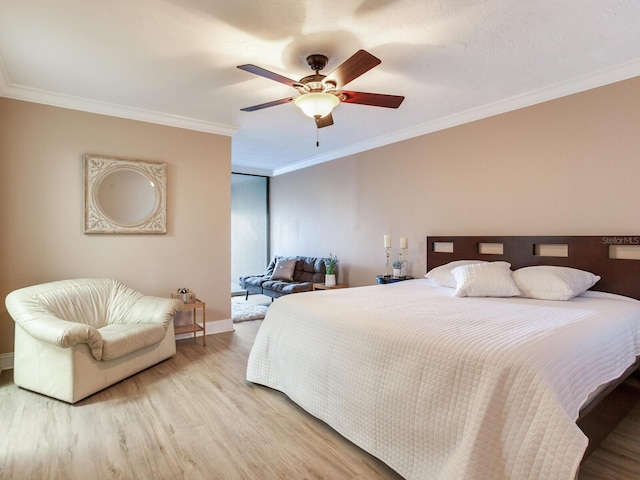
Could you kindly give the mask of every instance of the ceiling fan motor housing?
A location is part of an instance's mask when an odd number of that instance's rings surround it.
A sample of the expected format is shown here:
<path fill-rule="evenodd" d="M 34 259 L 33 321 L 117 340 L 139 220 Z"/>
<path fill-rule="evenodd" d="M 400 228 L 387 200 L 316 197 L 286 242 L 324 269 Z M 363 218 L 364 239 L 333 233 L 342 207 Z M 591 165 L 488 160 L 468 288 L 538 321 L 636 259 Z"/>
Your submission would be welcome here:
<path fill-rule="evenodd" d="M 312 54 L 307 57 L 306 60 L 311 69 L 317 72 L 325 68 L 328 62 L 328 58 L 324 55 L 320 54 Z"/>
<path fill-rule="evenodd" d="M 301 94 L 312 93 L 333 93 L 336 88 L 336 82 L 331 80 L 325 81 L 326 76 L 319 73 L 319 71 L 325 68 L 328 62 L 328 57 L 321 54 L 314 54 L 308 56 L 306 60 L 311 69 L 315 70 L 316 74 L 307 76 L 299 80 L 295 87 Z"/>

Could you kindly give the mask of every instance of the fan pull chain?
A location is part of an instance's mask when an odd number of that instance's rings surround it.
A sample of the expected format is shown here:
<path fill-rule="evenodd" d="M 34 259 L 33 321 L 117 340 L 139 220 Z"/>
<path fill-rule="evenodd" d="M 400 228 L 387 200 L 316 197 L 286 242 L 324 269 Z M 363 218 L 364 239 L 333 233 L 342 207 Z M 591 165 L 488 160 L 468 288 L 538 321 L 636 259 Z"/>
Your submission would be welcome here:
<path fill-rule="evenodd" d="M 316 147 L 319 147 L 319 128 L 317 128 L 316 131 Z"/>

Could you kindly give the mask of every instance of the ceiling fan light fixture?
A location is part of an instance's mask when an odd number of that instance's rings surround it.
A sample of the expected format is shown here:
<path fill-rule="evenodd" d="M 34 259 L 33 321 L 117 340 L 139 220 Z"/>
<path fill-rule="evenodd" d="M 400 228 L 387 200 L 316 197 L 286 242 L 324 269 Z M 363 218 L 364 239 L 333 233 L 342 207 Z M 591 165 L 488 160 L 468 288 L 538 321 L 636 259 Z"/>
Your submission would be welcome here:
<path fill-rule="evenodd" d="M 332 94 L 319 92 L 313 93 L 314 92 L 301 95 L 295 99 L 294 104 L 302 110 L 304 114 L 312 118 L 321 118 L 331 113 L 332 111 L 340 102 L 339 98 Z"/>

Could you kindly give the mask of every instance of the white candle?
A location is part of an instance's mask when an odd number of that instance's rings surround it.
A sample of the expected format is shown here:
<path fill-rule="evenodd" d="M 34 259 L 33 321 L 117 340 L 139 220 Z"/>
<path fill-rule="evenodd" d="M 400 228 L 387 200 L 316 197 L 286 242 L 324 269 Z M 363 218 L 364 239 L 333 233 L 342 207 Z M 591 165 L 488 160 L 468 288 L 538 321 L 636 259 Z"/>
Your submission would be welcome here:
<path fill-rule="evenodd" d="M 407 249 L 407 238 L 405 237 L 401 237 L 400 240 L 400 248 L 403 249 Z"/>
<path fill-rule="evenodd" d="M 389 235 L 384 235 L 384 248 L 391 248 L 391 236 Z"/>

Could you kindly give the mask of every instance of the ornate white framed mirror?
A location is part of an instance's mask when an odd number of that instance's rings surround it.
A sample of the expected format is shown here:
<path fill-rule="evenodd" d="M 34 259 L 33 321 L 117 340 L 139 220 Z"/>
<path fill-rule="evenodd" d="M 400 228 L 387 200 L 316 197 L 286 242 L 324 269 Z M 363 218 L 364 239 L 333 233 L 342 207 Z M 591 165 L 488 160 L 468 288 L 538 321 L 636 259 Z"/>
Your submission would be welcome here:
<path fill-rule="evenodd" d="M 166 163 L 119 158 L 90 154 L 84 154 L 84 233 L 166 233 Z"/>

